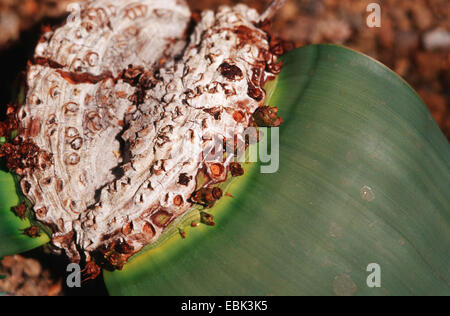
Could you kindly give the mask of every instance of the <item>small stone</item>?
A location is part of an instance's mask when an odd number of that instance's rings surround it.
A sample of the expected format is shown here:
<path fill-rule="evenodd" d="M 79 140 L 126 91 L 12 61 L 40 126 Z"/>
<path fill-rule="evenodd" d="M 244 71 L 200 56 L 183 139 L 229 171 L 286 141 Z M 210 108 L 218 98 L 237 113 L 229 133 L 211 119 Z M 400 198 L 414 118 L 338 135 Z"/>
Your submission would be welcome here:
<path fill-rule="evenodd" d="M 33 278 L 37 277 L 41 274 L 42 268 L 40 264 L 37 260 L 31 259 L 26 259 L 24 262 L 24 273 L 29 277 Z"/>
<path fill-rule="evenodd" d="M 450 32 L 446 30 L 442 29 L 436 29 L 425 33 L 425 34 L 423 38 L 423 42 L 426 49 L 428 50 L 449 49 L 450 47 Z"/>

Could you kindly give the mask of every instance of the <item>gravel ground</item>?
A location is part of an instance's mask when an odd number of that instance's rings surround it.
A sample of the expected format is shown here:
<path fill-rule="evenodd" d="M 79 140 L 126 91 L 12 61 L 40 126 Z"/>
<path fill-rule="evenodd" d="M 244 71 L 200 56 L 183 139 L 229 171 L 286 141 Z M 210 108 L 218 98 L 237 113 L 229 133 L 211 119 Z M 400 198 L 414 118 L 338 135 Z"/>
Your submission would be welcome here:
<path fill-rule="evenodd" d="M 381 5 L 382 15 L 381 28 L 369 28 L 366 24 L 366 9 L 368 4 L 375 1 L 365 0 L 288 0 L 287 4 L 280 12 L 274 22 L 274 32 L 279 36 L 300 46 L 316 43 L 336 43 L 343 44 L 374 57 L 393 69 L 414 87 L 422 97 L 449 140 L 450 138 L 450 0 L 387 0 L 377 1 Z M 60 23 L 66 7 L 72 0 L 0 0 L 0 62 L 4 75 L 0 82 L 0 103 L 5 104 L 9 101 L 13 79 L 24 69 L 38 39 L 41 25 Z M 0 277 L 3 273 L 7 277 L 0 280 L 0 291 L 16 295 L 53 295 L 102 294 L 106 293 L 101 280 L 86 285 L 84 293 L 71 291 L 64 287 L 61 268 L 64 264 L 63 260 L 54 258 L 39 249 L 23 256 L 18 255 L 4 258 L 0 263 Z M 215 8 L 223 4 L 245 3 L 262 11 L 271 0 L 188 0 L 193 9 Z"/>
<path fill-rule="evenodd" d="M 33 258 L 26 258 L 19 255 L 5 257 L 1 262 L 1 273 L 7 276 L 2 280 L 0 280 L 0 292 L 4 292 L 19 296 L 59 296 L 62 292 L 62 281 L 53 278 L 49 269 L 44 269 L 39 261 Z"/>

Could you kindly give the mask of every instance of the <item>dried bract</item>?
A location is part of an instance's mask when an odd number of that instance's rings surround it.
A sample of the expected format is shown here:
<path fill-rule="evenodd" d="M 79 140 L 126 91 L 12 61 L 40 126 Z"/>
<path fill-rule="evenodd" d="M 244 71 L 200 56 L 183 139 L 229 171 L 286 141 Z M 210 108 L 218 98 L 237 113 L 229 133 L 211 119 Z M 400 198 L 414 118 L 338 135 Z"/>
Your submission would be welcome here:
<path fill-rule="evenodd" d="M 23 220 L 26 218 L 26 214 L 27 208 L 25 204 L 23 203 L 17 206 L 13 207 L 13 210 L 16 215 L 17 216 Z"/>
<path fill-rule="evenodd" d="M 40 228 L 36 226 L 30 226 L 30 227 L 25 229 L 23 232 L 26 235 L 32 238 L 36 238 L 41 236 Z"/>
<path fill-rule="evenodd" d="M 281 125 L 283 121 L 282 118 L 278 117 L 277 112 L 278 114 L 278 109 L 274 107 L 266 106 L 262 106 L 257 109 L 253 114 L 253 118 L 256 124 L 260 127 L 277 127 Z"/>

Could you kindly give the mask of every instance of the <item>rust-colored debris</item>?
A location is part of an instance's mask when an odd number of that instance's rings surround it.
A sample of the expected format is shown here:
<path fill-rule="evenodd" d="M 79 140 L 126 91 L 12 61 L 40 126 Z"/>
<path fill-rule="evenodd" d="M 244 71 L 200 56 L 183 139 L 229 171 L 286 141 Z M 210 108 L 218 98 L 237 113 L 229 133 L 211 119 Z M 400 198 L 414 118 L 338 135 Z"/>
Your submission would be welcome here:
<path fill-rule="evenodd" d="M 260 106 L 253 114 L 253 118 L 256 124 L 260 127 L 278 127 L 282 124 L 283 120 L 282 118 L 278 117 L 277 112 L 278 114 L 278 110 L 276 107 L 264 106 Z"/>
<path fill-rule="evenodd" d="M 13 207 L 13 210 L 16 215 L 17 216 L 23 220 L 25 220 L 26 216 L 27 206 L 23 203 L 17 206 Z"/>
<path fill-rule="evenodd" d="M 36 238 L 41 236 L 41 232 L 39 227 L 35 226 L 30 226 L 30 227 L 25 229 L 23 232 L 26 235 L 32 238 Z"/>

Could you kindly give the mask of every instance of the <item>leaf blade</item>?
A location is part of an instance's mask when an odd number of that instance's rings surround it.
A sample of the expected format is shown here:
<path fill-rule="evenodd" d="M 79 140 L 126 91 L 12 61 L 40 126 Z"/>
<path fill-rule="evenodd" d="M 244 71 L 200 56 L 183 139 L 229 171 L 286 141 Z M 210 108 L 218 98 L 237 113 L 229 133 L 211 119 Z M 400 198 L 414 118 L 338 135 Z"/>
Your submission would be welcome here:
<path fill-rule="evenodd" d="M 190 233 L 188 240 L 172 240 L 157 249 L 151 250 L 125 267 L 124 271 L 104 274 L 110 294 L 135 295 L 348 295 L 372 295 L 449 294 L 448 281 L 450 202 L 446 192 L 450 184 L 450 147 L 420 98 L 405 82 L 385 67 L 366 56 L 338 46 L 318 45 L 298 49 L 284 57 L 285 66 L 277 81 L 269 86 L 270 103 L 278 106 L 285 121 L 281 129 L 280 146 L 280 171 L 275 175 L 258 175 L 258 165 L 251 166 L 246 175 L 231 189 L 234 199 L 221 201 L 213 211 L 217 216 L 218 227 L 214 230 L 206 228 Z M 366 286 L 367 264 L 380 263 L 382 270 L 382 287 L 373 289 Z"/>
<path fill-rule="evenodd" d="M 0 241 L 0 257 L 11 255 L 27 251 L 41 246 L 49 241 L 48 235 L 43 234 L 38 238 L 31 238 L 23 234 L 23 230 L 31 225 L 29 219 L 22 220 L 16 216 L 12 211 L 12 207 L 16 206 L 20 203 L 20 199 L 17 193 L 16 184 L 13 175 L 0 169 Z"/>

